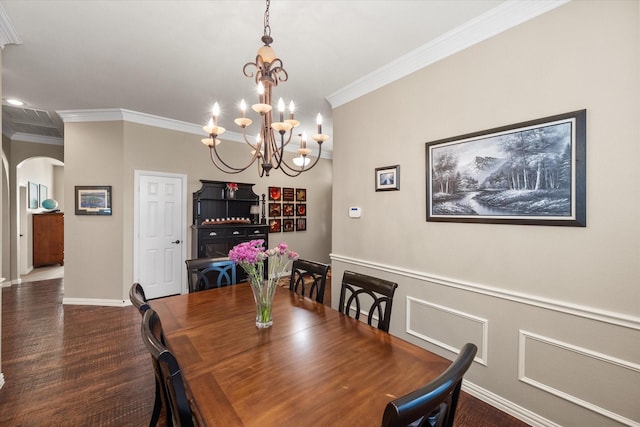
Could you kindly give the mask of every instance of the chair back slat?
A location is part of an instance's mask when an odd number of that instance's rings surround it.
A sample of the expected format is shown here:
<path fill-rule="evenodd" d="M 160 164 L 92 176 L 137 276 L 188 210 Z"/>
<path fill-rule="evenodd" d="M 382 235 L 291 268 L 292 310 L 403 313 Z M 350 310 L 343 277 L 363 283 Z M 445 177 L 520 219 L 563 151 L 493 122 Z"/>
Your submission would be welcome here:
<path fill-rule="evenodd" d="M 339 311 L 348 316 L 353 312 L 356 319 L 359 319 L 366 308 L 367 323 L 372 326 L 377 316 L 377 327 L 385 332 L 389 331 L 391 313 L 394 293 L 397 287 L 397 283 L 366 275 L 349 271 L 345 271 L 342 280 L 339 307 Z"/>
<path fill-rule="evenodd" d="M 165 400 L 168 404 L 168 416 L 172 421 L 174 426 L 193 427 L 194 423 L 192 414 L 179 365 L 172 353 L 167 349 L 159 316 L 154 310 L 150 308 L 144 313 L 141 332 L 144 343 L 151 355 L 157 380 L 164 385 L 166 395 Z"/>
<path fill-rule="evenodd" d="M 150 308 L 147 301 L 143 287 L 138 283 L 134 283 L 131 287 L 129 293 L 130 300 L 133 305 L 138 309 L 141 315 L 148 309 Z"/>
<path fill-rule="evenodd" d="M 323 303 L 327 277 L 330 266 L 329 265 L 302 259 L 298 259 L 293 262 L 289 288 L 292 291 L 316 300 L 318 302 Z"/>
<path fill-rule="evenodd" d="M 452 427 L 464 375 L 472 363 L 478 349 L 473 343 L 467 343 L 463 347 L 455 361 L 438 377 L 424 386 L 406 395 L 389 402 L 386 407 L 383 416 L 382 427 L 428 426 L 433 427 Z"/>
<path fill-rule="evenodd" d="M 222 286 L 232 285 L 237 283 L 236 266 L 234 262 L 228 259 L 222 258 L 202 258 L 200 259 L 193 259 L 185 261 L 187 269 L 187 276 L 189 288 L 189 292 L 194 292 Z"/>

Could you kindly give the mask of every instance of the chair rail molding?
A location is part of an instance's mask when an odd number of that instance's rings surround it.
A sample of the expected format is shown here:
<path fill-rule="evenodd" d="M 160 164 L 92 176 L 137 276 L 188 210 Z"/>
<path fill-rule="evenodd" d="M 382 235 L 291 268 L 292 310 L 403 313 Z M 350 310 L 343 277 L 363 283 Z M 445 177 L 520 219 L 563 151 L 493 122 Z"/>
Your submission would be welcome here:
<path fill-rule="evenodd" d="M 569 303 L 565 301 L 537 296 L 503 289 L 482 284 L 467 282 L 445 277 L 433 275 L 428 273 L 380 263 L 376 261 L 369 261 L 338 254 L 330 253 L 330 260 L 336 261 L 411 278 L 444 286 L 521 303 L 562 313 L 607 323 L 613 325 L 640 331 L 640 317 Z"/>

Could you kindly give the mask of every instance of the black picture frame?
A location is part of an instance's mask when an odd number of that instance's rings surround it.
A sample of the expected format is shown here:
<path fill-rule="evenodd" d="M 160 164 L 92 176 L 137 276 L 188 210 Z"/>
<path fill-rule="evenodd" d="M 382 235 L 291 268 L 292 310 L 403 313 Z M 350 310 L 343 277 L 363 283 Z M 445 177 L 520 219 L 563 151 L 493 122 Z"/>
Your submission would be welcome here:
<path fill-rule="evenodd" d="M 112 209 L 111 205 L 112 195 L 112 186 L 75 186 L 75 215 L 112 215 Z"/>
<path fill-rule="evenodd" d="M 586 109 L 570 112 L 426 143 L 426 221 L 531 225 L 586 226 Z"/>
<path fill-rule="evenodd" d="M 294 220 L 292 219 L 283 219 L 282 224 L 282 231 L 285 232 L 291 232 L 295 230 L 294 224 Z"/>
<path fill-rule="evenodd" d="M 295 199 L 295 189 L 293 188 L 287 187 L 283 187 L 282 190 L 282 200 L 285 201 L 293 202 Z"/>
<path fill-rule="evenodd" d="M 400 189 L 400 165 L 394 165 L 392 166 L 388 166 L 375 168 L 375 191 L 396 191 Z"/>
<path fill-rule="evenodd" d="M 270 203 L 268 204 L 269 212 L 269 217 L 278 217 L 282 216 L 282 207 L 281 203 Z"/>
<path fill-rule="evenodd" d="M 275 219 L 271 218 L 273 219 L 269 219 L 269 233 L 278 233 L 282 231 L 282 220 L 280 219 Z"/>
<path fill-rule="evenodd" d="M 281 187 L 275 187 L 271 186 L 269 187 L 268 188 L 269 200 L 272 201 L 281 201 L 282 199 L 282 191 Z"/>
<path fill-rule="evenodd" d="M 294 216 L 295 214 L 295 205 L 292 203 L 283 203 L 282 208 L 282 215 L 286 217 Z"/>

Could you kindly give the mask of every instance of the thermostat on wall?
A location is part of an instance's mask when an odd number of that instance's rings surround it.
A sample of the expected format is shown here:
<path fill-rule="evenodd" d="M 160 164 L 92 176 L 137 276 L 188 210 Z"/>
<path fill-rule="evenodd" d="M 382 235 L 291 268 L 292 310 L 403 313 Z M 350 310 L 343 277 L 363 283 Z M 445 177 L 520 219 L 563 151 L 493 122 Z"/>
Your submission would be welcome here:
<path fill-rule="evenodd" d="M 359 207 L 350 207 L 349 210 L 349 217 L 354 218 L 360 218 L 361 216 L 361 208 Z"/>

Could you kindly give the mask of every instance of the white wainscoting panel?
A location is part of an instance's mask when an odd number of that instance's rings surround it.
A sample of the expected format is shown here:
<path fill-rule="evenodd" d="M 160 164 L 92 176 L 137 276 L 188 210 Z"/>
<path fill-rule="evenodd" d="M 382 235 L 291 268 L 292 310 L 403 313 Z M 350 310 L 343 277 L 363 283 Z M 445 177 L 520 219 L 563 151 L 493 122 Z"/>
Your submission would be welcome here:
<path fill-rule="evenodd" d="M 520 329 L 519 341 L 518 380 L 628 426 L 640 427 L 640 413 L 637 405 L 640 391 L 640 365 L 608 355 Z"/>
<path fill-rule="evenodd" d="M 488 339 L 488 320 L 461 311 L 408 296 L 406 306 L 406 332 L 423 340 L 457 354 L 465 343 L 474 342 L 478 348 L 478 353 L 475 358 L 476 362 L 487 365 Z"/>

